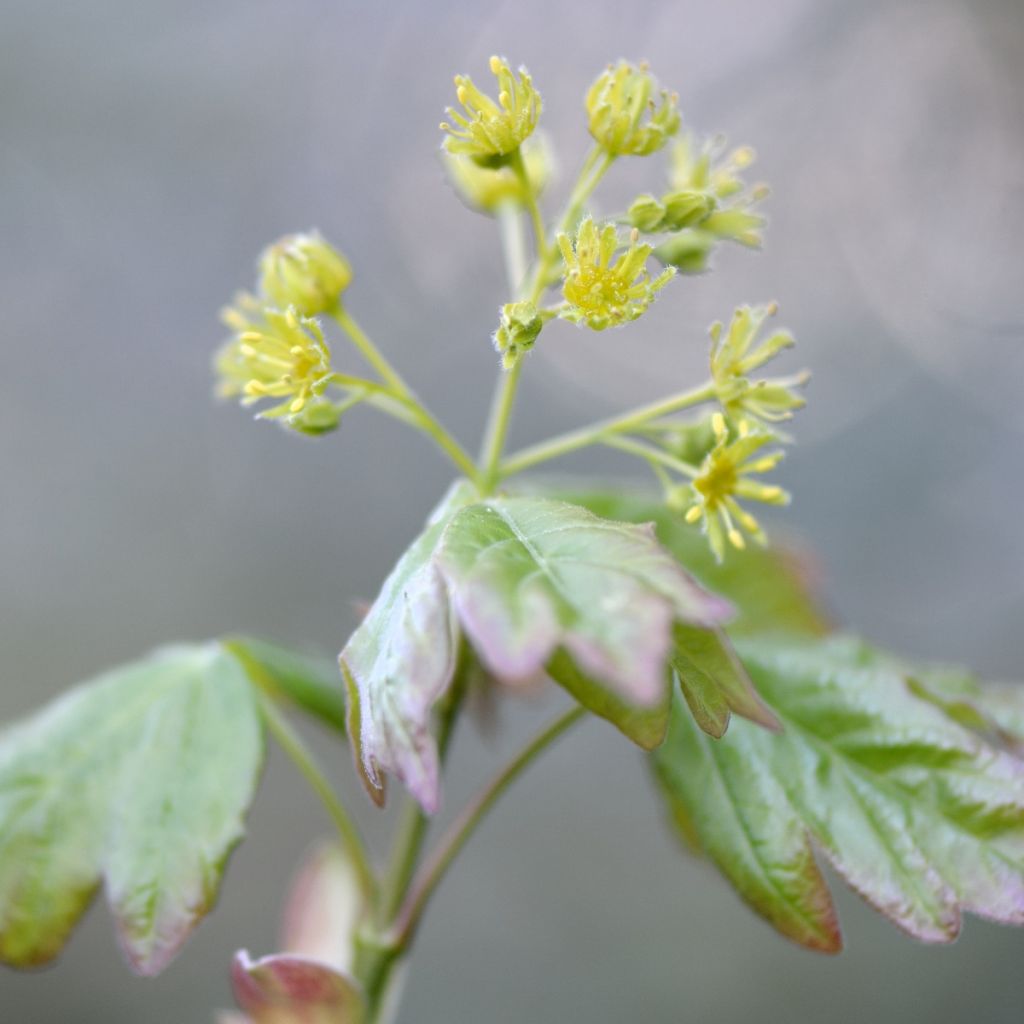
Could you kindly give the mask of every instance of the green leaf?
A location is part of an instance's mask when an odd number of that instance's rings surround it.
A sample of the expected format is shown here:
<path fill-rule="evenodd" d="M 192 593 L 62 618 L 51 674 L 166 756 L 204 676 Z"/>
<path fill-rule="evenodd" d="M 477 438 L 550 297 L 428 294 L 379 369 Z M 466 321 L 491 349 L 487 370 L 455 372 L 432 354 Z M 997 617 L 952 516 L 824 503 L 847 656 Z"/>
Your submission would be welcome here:
<path fill-rule="evenodd" d="M 346 727 L 346 703 L 344 695 L 344 684 L 335 662 L 304 656 L 266 641 L 248 637 L 230 637 L 223 643 L 246 667 L 250 675 L 277 694 L 284 697 L 325 724 L 344 734 Z"/>
<path fill-rule="evenodd" d="M 730 642 L 721 630 L 700 628 L 679 623 L 675 626 L 672 664 L 679 679 L 683 695 L 696 721 L 705 732 L 717 738 L 724 735 L 733 711 L 769 729 L 778 730 L 779 724 L 775 715 L 758 694 Z"/>
<path fill-rule="evenodd" d="M 731 635 L 776 633 L 790 635 L 821 635 L 831 630 L 832 625 L 813 586 L 813 576 L 806 557 L 781 546 L 762 548 L 753 545 L 742 551 L 732 551 L 721 565 L 716 562 L 700 529 L 687 524 L 649 493 L 627 487 L 614 491 L 571 490 L 563 487 L 551 492 L 556 496 L 582 505 L 601 517 L 632 522 L 654 522 L 659 541 L 707 588 L 733 602 L 738 614 L 726 627 Z"/>
<path fill-rule="evenodd" d="M 457 656 L 457 627 L 443 579 L 434 564 L 435 548 L 454 511 L 472 500 L 472 488 L 462 481 L 456 484 L 432 515 L 425 530 L 406 551 L 385 582 L 372 607 L 341 653 L 340 664 L 348 686 L 350 706 L 349 732 L 361 778 L 374 801 L 383 805 L 385 771 L 399 777 L 429 814 L 437 810 L 440 800 L 438 752 L 430 727 L 432 707 L 445 694 L 452 680 Z"/>
<path fill-rule="evenodd" d="M 284 954 L 269 956 L 253 961 L 245 951 L 239 951 L 232 965 L 232 983 L 236 999 L 252 1024 L 361 1024 L 365 1019 L 365 1007 L 362 993 L 357 983 L 347 975 L 320 961 L 306 957 Z"/>
<path fill-rule="evenodd" d="M 198 921 L 211 909 L 228 855 L 243 834 L 243 820 L 257 784 L 263 749 L 261 727 L 249 680 L 238 661 L 217 644 L 162 649 L 142 662 L 112 671 L 73 690 L 39 713 L 0 734 L 0 958 L 19 967 L 45 963 L 58 953 L 102 881 L 116 920 L 119 938 L 132 965 L 142 974 L 156 974 L 169 962 Z"/>
<path fill-rule="evenodd" d="M 674 819 L 682 818 L 744 898 L 783 933 L 811 948 L 834 950 L 840 945 L 832 905 L 810 850 L 812 839 L 852 888 L 911 935 L 932 943 L 950 941 L 959 931 L 963 910 L 1006 923 L 1024 923 L 1024 763 L 951 718 L 942 708 L 913 694 L 908 673 L 889 660 L 851 653 L 850 643 L 840 641 L 742 641 L 738 649 L 751 677 L 782 723 L 783 733 L 776 735 L 737 720 L 722 740 L 709 740 L 676 708 L 665 744 L 654 753 L 654 764 Z"/>
<path fill-rule="evenodd" d="M 665 702 L 673 625 L 677 620 L 709 627 L 723 620 L 731 611 L 723 601 L 700 588 L 656 541 L 652 527 L 602 520 L 581 507 L 543 498 L 495 498 L 460 509 L 446 528 L 437 552 L 437 563 L 447 581 L 460 622 L 486 667 L 500 679 L 517 682 L 547 669 L 586 705 L 647 745 L 653 740 L 649 722 L 639 728 L 624 709 L 656 709 Z M 571 660 L 555 657 L 560 650 Z"/>
<path fill-rule="evenodd" d="M 547 674 L 586 709 L 613 724 L 627 737 L 646 750 L 653 750 L 663 742 L 668 727 L 671 693 L 668 687 L 663 688 L 662 697 L 652 707 L 638 706 L 622 698 L 614 691 L 582 673 L 565 651 L 560 648 L 551 658 L 546 668 Z"/>

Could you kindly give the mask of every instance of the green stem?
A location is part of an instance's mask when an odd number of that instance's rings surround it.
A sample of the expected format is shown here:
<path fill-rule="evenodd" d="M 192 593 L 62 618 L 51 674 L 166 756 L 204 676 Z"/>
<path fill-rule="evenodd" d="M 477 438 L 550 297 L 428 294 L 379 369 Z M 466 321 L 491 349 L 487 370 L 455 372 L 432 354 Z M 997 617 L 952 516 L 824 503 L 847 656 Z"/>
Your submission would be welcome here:
<path fill-rule="evenodd" d="M 492 406 L 482 458 L 482 466 L 481 487 L 485 495 L 491 493 L 500 477 L 499 468 L 511 419 L 512 410 L 524 362 L 521 358 L 510 370 L 502 375 Z"/>
<path fill-rule="evenodd" d="M 676 394 L 611 418 L 577 429 L 514 453 L 499 467 L 498 480 L 504 479 L 531 467 L 596 443 L 600 443 L 610 436 L 629 432 L 643 426 L 648 422 L 710 400 L 715 394 L 713 386 L 709 383 L 698 388 Z"/>
<path fill-rule="evenodd" d="M 393 391 L 407 397 L 413 397 L 412 390 L 366 333 L 359 325 L 344 306 L 339 304 L 331 314 L 346 333 L 364 357 Z"/>
<path fill-rule="evenodd" d="M 359 882 L 360 890 L 367 905 L 372 906 L 376 898 L 377 880 L 361 837 L 357 828 L 303 741 L 280 711 L 275 700 L 266 687 L 259 685 L 259 703 L 260 711 L 267 728 L 318 797 L 334 823 Z"/>
<path fill-rule="evenodd" d="M 481 487 L 484 494 L 491 493 L 502 477 L 500 466 L 523 365 L 522 360 L 500 378 L 493 397 L 481 458 Z M 607 154 L 599 160 L 602 151 L 594 147 L 587 156 L 556 233 L 571 227 L 583 205 L 614 161 L 614 157 Z M 554 241 L 548 242 L 528 177 L 523 180 L 532 199 L 531 216 L 535 211 L 534 230 L 537 238 L 538 256 L 526 296 L 526 300 L 536 304 L 545 290 L 553 262 L 558 258 L 558 248 Z M 513 233 L 503 227 L 502 239 L 510 280 L 523 282 L 516 263 L 519 250 L 515 245 Z"/>
<path fill-rule="evenodd" d="M 439 843 L 436 852 L 424 867 L 411 887 L 398 919 L 395 945 L 402 949 L 409 945 L 429 900 L 454 860 L 492 807 L 519 775 L 548 747 L 586 714 L 586 709 L 577 705 L 551 723 L 526 746 L 478 795 L 454 822 Z"/>
<path fill-rule="evenodd" d="M 396 946 L 388 934 L 404 901 L 428 831 L 430 820 L 413 800 L 407 799 L 397 831 L 390 862 L 381 885 L 375 934 L 363 937 L 357 944 L 356 976 L 360 979 L 367 999 L 368 1011 L 367 1024 L 376 1024 L 387 999 L 388 987 L 395 968 L 405 952 L 405 947 Z M 436 735 L 440 763 L 444 763 L 463 698 L 470 664 L 470 651 L 463 640 L 455 675 L 449 693 L 439 711 Z"/>
<path fill-rule="evenodd" d="M 519 180 L 526 198 L 526 205 L 531 221 L 538 259 L 543 262 L 546 258 L 548 245 L 546 235 L 546 231 L 536 192 L 530 180 L 522 154 L 521 149 L 517 149 L 511 158 L 510 165 Z M 513 293 L 519 288 L 518 284 Z"/>
<path fill-rule="evenodd" d="M 675 457 L 663 450 L 640 441 L 620 436 L 611 436 L 602 439 L 599 443 L 640 457 L 653 464 L 659 464 L 675 470 L 681 474 L 693 478 L 699 474 L 699 469 L 690 463 Z"/>
<path fill-rule="evenodd" d="M 423 431 L 445 452 L 460 471 L 475 484 L 478 480 L 478 470 L 472 458 L 465 450 L 408 389 L 404 392 L 396 392 L 389 386 L 339 373 L 333 373 L 331 379 L 332 383 L 350 390 L 360 396 L 356 401 L 365 401 L 379 410 Z M 347 400 L 341 408 L 348 408 L 356 402 Z"/>
<path fill-rule="evenodd" d="M 499 207 L 497 216 L 510 296 L 517 296 L 524 285 L 528 263 L 525 234 L 518 207 L 513 202 Z"/>

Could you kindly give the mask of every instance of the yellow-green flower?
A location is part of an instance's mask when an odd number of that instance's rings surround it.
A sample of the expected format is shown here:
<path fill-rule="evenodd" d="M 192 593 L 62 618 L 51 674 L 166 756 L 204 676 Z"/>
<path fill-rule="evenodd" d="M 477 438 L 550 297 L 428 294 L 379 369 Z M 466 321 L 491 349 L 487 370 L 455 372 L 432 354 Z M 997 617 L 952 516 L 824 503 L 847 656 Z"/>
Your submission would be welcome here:
<path fill-rule="evenodd" d="M 711 419 L 717 442 L 704 458 L 697 475 L 683 493 L 684 518 L 689 523 L 701 523 L 717 561 L 724 559 L 726 540 L 737 549 L 745 548 L 744 532 L 759 543 L 766 543 L 765 535 L 756 518 L 739 504 L 738 499 L 752 500 L 774 505 L 787 505 L 791 496 L 780 487 L 752 479 L 752 475 L 768 472 L 776 466 L 783 456 L 781 450 L 759 455 L 762 448 L 777 439 L 767 432 L 742 432 L 732 441 L 723 415 L 716 413 Z"/>
<path fill-rule="evenodd" d="M 590 134 L 602 149 L 611 156 L 629 155 L 644 156 L 656 152 L 678 131 L 680 123 L 676 94 L 657 89 L 645 62 L 636 67 L 624 61 L 616 65 L 610 65 L 597 79 L 588 91 L 586 98 Z M 657 93 L 661 103 L 655 103 L 652 97 Z"/>
<path fill-rule="evenodd" d="M 793 411 L 804 406 L 806 400 L 794 390 L 805 385 L 810 375 L 805 371 L 796 375 L 751 381 L 748 375 L 794 344 L 793 336 L 786 330 L 777 331 L 757 343 L 758 335 L 765 321 L 777 311 L 776 303 L 758 307 L 742 306 L 735 311 L 727 331 L 719 321 L 710 327 L 711 344 L 710 365 L 716 396 L 728 418 L 737 426 L 750 427 L 783 421 L 792 417 Z"/>
<path fill-rule="evenodd" d="M 310 317 L 329 312 L 337 307 L 341 295 L 352 281 L 352 272 L 348 261 L 316 231 L 285 236 L 264 250 L 260 260 L 260 291 L 269 304 L 280 309 L 295 308 L 300 317 Z"/>
<path fill-rule="evenodd" d="M 628 247 L 615 258 L 621 247 L 616 227 L 609 223 L 600 228 L 588 216 L 580 225 L 574 240 L 563 233 L 559 235 L 558 242 L 563 257 L 565 274 L 563 292 L 567 305 L 560 313 L 563 318 L 599 330 L 635 320 L 647 310 L 659 290 L 665 286 L 674 274 L 674 268 L 668 268 L 652 280 L 646 269 L 646 261 L 652 250 L 651 246 L 637 243 L 637 233 L 634 228 Z"/>
<path fill-rule="evenodd" d="M 486 166 L 501 166 L 534 131 L 541 112 L 541 98 L 525 68 L 519 68 L 518 80 L 505 60 L 492 55 L 489 68 L 497 79 L 499 92 L 497 102 L 479 90 L 468 76 L 459 75 L 454 78 L 459 103 L 463 108 L 464 114 L 449 106 L 447 113 L 453 123 L 442 123 L 441 129 L 449 134 L 444 141 L 445 149 L 453 155 L 465 155 Z"/>
<path fill-rule="evenodd" d="M 281 399 L 279 403 L 261 412 L 260 417 L 283 419 L 288 425 L 309 432 L 322 432 L 336 427 L 338 418 L 333 404 L 321 398 L 333 379 L 330 351 L 317 320 L 300 316 L 293 306 L 285 312 L 262 306 L 255 297 L 244 293 L 222 315 L 223 320 L 236 333 L 217 353 L 215 367 L 219 380 L 218 392 L 223 397 L 240 397 L 243 405 L 251 405 L 265 399 Z"/>
<path fill-rule="evenodd" d="M 474 159 L 445 152 L 444 157 L 449 176 L 460 197 L 471 208 L 493 215 L 503 206 L 510 205 L 524 207 L 528 199 L 522 178 L 508 165 L 495 168 L 480 165 Z M 540 132 L 524 142 L 521 149 L 527 178 L 535 195 L 541 195 L 551 177 L 553 162 L 550 148 Z"/>
<path fill-rule="evenodd" d="M 741 175 L 756 160 L 752 147 L 742 146 L 725 153 L 724 139 L 718 137 L 700 142 L 690 133 L 676 141 L 672 149 L 670 179 L 672 190 L 657 204 L 667 212 L 656 218 L 657 206 L 638 206 L 635 215 L 657 222 L 654 230 L 682 229 L 654 252 L 658 259 L 685 272 L 698 273 L 707 269 L 711 251 L 722 241 L 732 241 L 750 248 L 758 248 L 762 243 L 765 218 L 752 209 L 768 195 L 768 188 L 762 184 L 748 186 Z M 706 215 L 688 223 L 676 215 L 674 226 L 671 210 L 682 210 L 684 214 L 695 203 L 697 195 L 704 195 L 711 206 Z"/>

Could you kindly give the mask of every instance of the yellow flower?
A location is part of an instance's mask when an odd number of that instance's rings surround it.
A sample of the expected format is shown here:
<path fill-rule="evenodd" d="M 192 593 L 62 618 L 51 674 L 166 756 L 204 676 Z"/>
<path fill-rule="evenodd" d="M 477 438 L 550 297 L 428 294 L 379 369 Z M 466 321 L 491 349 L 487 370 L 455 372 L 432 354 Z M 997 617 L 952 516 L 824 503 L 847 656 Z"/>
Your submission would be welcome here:
<path fill-rule="evenodd" d="M 260 290 L 270 305 L 283 310 L 293 306 L 301 317 L 310 317 L 329 312 L 337 307 L 341 295 L 352 281 L 352 270 L 346 259 L 317 232 L 285 236 L 265 250 L 260 259 Z"/>
<path fill-rule="evenodd" d="M 467 205 L 484 213 L 493 214 L 506 204 L 524 207 L 527 200 L 522 180 L 510 166 L 493 168 L 482 166 L 470 157 L 454 155 L 446 151 L 444 157 L 449 176 L 460 197 Z M 521 149 L 527 177 L 535 194 L 540 195 L 551 177 L 553 163 L 549 146 L 539 132 L 523 144 Z"/>
<path fill-rule="evenodd" d="M 638 68 L 624 61 L 610 66 L 595 80 L 586 97 L 590 134 L 604 151 L 612 156 L 629 155 L 645 156 L 657 151 L 677 132 L 680 124 L 680 115 L 676 106 L 678 97 L 660 89 L 660 106 L 651 99 L 655 91 L 655 83 L 644 62 Z"/>
<path fill-rule="evenodd" d="M 713 553 L 719 562 L 724 558 L 726 538 L 737 550 L 745 547 L 744 532 L 762 545 L 767 541 L 757 519 L 740 505 L 737 499 L 748 499 L 774 505 L 783 505 L 789 503 L 790 495 L 780 487 L 752 479 L 752 475 L 768 472 L 776 466 L 783 456 L 781 450 L 758 456 L 761 448 L 777 439 L 767 432 L 741 432 L 735 440 L 730 440 L 729 430 L 721 413 L 715 413 L 711 420 L 717 442 L 704 458 L 697 475 L 686 492 L 688 503 L 683 517 L 689 523 L 701 522 Z"/>
<path fill-rule="evenodd" d="M 321 398 L 332 381 L 330 351 L 316 320 L 303 317 L 292 306 L 285 312 L 263 307 L 255 297 L 244 293 L 222 315 L 224 322 L 236 332 L 217 354 L 215 368 L 219 378 L 219 394 L 223 397 L 241 397 L 242 405 L 250 405 L 267 398 L 282 399 L 279 403 L 261 412 L 259 417 L 282 418 L 288 425 L 304 431 L 318 433 L 336 427 L 338 419 L 333 404 Z"/>
<path fill-rule="evenodd" d="M 738 426 L 750 427 L 783 421 L 792 417 L 793 411 L 803 407 L 806 400 L 794 390 L 806 384 L 809 374 L 805 371 L 795 375 L 751 381 L 748 375 L 769 361 L 780 352 L 795 343 L 788 331 L 777 331 L 756 345 L 757 335 L 766 319 L 777 312 L 777 304 L 758 307 L 742 306 L 735 311 L 727 332 L 719 321 L 710 328 L 711 344 L 710 365 L 716 396 L 728 418 Z"/>
<path fill-rule="evenodd" d="M 497 77 L 499 93 L 496 101 L 480 91 L 468 76 L 459 75 L 454 78 L 458 101 L 464 109 L 464 115 L 450 106 L 446 111 L 454 124 L 442 123 L 440 128 L 449 135 L 444 141 L 445 148 L 451 154 L 468 156 L 484 166 L 501 166 L 534 131 L 541 112 L 541 98 L 525 68 L 519 68 L 518 81 L 506 61 L 492 55 L 489 69 Z"/>
<path fill-rule="evenodd" d="M 563 292 L 568 306 L 559 313 L 565 319 L 599 330 L 635 320 L 644 313 L 654 300 L 656 294 L 674 275 L 674 268 L 668 268 L 652 281 L 644 265 L 653 248 L 645 244 L 637 245 L 637 231 L 631 234 L 628 247 L 614 260 L 620 244 L 615 225 L 607 224 L 599 229 L 592 218 L 588 217 L 581 222 L 574 241 L 563 233 L 558 239 L 565 266 Z"/>

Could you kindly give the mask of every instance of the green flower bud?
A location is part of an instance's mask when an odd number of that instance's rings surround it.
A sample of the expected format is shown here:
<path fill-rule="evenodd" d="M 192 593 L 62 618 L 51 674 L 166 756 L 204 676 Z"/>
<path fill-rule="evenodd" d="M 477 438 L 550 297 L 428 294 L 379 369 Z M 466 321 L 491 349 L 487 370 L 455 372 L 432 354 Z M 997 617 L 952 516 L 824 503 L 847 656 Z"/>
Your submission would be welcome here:
<path fill-rule="evenodd" d="M 592 218 L 588 217 L 581 222 L 574 240 L 563 234 L 559 235 L 558 242 L 564 261 L 563 293 L 567 304 L 560 314 L 563 318 L 575 323 L 583 323 L 594 330 L 601 330 L 635 320 L 647 310 L 660 290 L 675 274 L 670 267 L 652 281 L 644 265 L 653 248 L 648 244 L 637 244 L 638 232 L 634 229 L 625 250 L 615 259 L 616 252 L 622 248 L 614 225 L 608 223 L 599 229 Z"/>
<path fill-rule="evenodd" d="M 442 123 L 440 128 L 449 135 L 443 142 L 449 154 L 469 156 L 483 166 L 498 167 L 508 163 L 508 159 L 534 131 L 542 109 L 541 98 L 525 68 L 519 68 L 518 81 L 506 61 L 493 55 L 490 60 L 490 71 L 497 77 L 499 91 L 497 102 L 479 90 L 468 76 L 455 76 L 458 103 L 463 107 L 464 114 L 449 106 L 446 113 L 454 124 Z"/>
<path fill-rule="evenodd" d="M 705 221 L 715 208 L 715 198 L 705 192 L 694 190 L 681 190 L 667 194 L 660 200 L 649 194 L 640 195 L 627 210 L 627 220 L 642 232 L 676 231 Z"/>
<path fill-rule="evenodd" d="M 260 259 L 260 292 L 269 304 L 283 310 L 293 306 L 300 317 L 310 317 L 329 312 L 337 307 L 341 296 L 352 280 L 352 270 L 346 259 L 324 240 L 318 232 L 286 236 L 266 249 Z"/>
<path fill-rule="evenodd" d="M 502 367 L 508 371 L 516 364 L 523 354 L 532 348 L 545 323 L 553 314 L 539 312 L 532 302 L 523 301 L 505 304 L 501 309 L 499 326 L 493 336 L 495 348 L 502 356 Z"/>
<path fill-rule="evenodd" d="M 765 185 L 747 186 L 741 175 L 756 159 L 751 147 L 739 147 L 724 155 L 724 140 L 720 137 L 699 143 L 692 134 L 687 134 L 673 145 L 670 179 L 674 190 L 660 200 L 663 206 L 669 207 L 673 196 L 706 195 L 709 205 L 703 217 L 694 212 L 691 220 L 686 218 L 691 199 L 682 200 L 675 226 L 670 226 L 671 217 L 667 214 L 656 230 L 678 230 L 677 234 L 656 249 L 655 255 L 663 264 L 675 266 L 684 273 L 699 273 L 707 269 L 712 251 L 721 241 L 732 241 L 750 248 L 761 247 L 765 218 L 751 209 L 769 194 Z"/>
<path fill-rule="evenodd" d="M 461 199 L 469 206 L 484 213 L 494 215 L 502 207 L 508 205 L 525 207 L 527 199 L 521 178 L 508 165 L 495 168 L 482 166 L 470 157 L 454 155 L 446 151 L 443 155 L 450 179 Z M 521 148 L 527 177 L 535 194 L 540 195 L 551 178 L 553 163 L 550 147 L 541 135 L 537 134 L 525 141 Z"/>
<path fill-rule="evenodd" d="M 638 68 L 625 62 L 607 68 L 592 85 L 585 98 L 590 133 L 600 147 L 611 156 L 629 155 L 646 156 L 662 148 L 668 139 L 678 131 L 680 122 L 676 95 L 660 89 L 660 104 L 655 104 L 652 98 L 656 91 L 655 82 L 644 62 Z"/>

